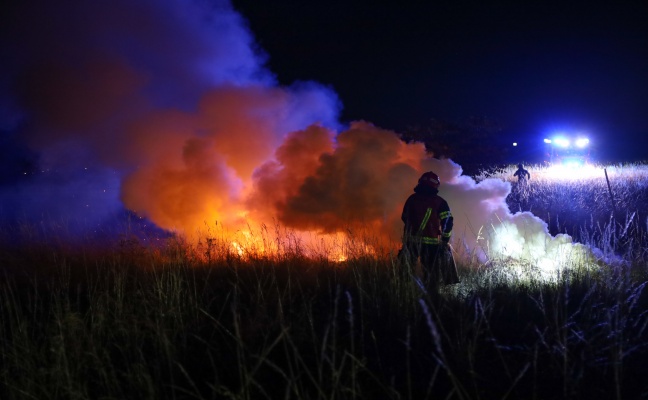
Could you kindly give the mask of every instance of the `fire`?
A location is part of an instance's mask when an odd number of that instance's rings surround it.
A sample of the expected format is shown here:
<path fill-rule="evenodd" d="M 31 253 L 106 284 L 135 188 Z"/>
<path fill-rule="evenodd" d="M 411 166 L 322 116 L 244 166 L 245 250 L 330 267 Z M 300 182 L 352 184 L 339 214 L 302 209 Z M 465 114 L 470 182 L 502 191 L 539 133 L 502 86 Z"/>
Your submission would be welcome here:
<path fill-rule="evenodd" d="M 227 239 L 233 253 L 243 258 L 266 257 L 274 258 L 279 257 L 303 256 L 315 259 L 325 259 L 331 262 L 343 263 L 353 257 L 375 257 L 380 256 L 379 252 L 371 245 L 364 243 L 364 239 L 357 241 L 350 238 L 347 233 L 324 234 L 315 232 L 306 232 L 283 230 L 277 230 L 273 232 L 269 232 L 262 227 L 254 233 L 248 224 L 248 230 L 238 232 Z"/>
<path fill-rule="evenodd" d="M 245 253 L 245 252 L 242 246 L 237 243 L 236 241 L 232 241 L 231 244 L 234 249 L 239 256 L 243 256 Z"/>
<path fill-rule="evenodd" d="M 214 231 L 230 243 L 236 254 L 281 255 L 301 247 L 305 253 L 323 255 L 332 260 L 343 261 L 359 251 L 374 254 L 376 248 L 398 240 L 402 230 L 399 211 L 424 168 L 428 157 L 422 144 L 406 144 L 393 132 L 362 122 L 358 122 L 339 134 L 319 124 L 288 133 L 274 150 L 249 154 L 243 149 L 236 149 L 239 153 L 230 153 L 206 137 L 198 139 L 188 135 L 185 143 L 174 157 L 172 149 L 166 149 L 126 178 L 122 187 L 122 197 L 126 206 L 151 219 L 158 225 L 184 235 L 195 244 L 204 236 L 213 236 Z M 267 226 L 275 226 L 272 236 L 267 231 Z"/>
<path fill-rule="evenodd" d="M 67 2 L 64 12 L 58 2 L 39 2 L 48 24 L 32 23 L 31 6 L 18 6 L 8 36 L 18 39 L 20 55 L 7 58 L 7 107 L 5 126 L 16 126 L 15 139 L 28 144 L 42 162 L 44 170 L 57 165 L 67 171 L 79 166 L 89 167 L 83 175 L 64 173 L 67 183 L 61 191 L 61 181 L 34 180 L 13 191 L 31 200 L 22 202 L 28 208 L 33 199 L 47 199 L 49 216 L 63 210 L 78 216 L 77 201 L 68 193 L 82 188 L 89 194 L 93 185 L 118 187 L 118 192 L 101 218 L 108 221 L 124 207 L 154 222 L 157 226 L 184 236 L 190 243 L 206 245 L 208 250 L 230 251 L 241 256 L 278 254 L 325 255 L 328 259 L 342 261 L 364 254 L 381 254 L 394 250 L 402 233 L 401 208 L 422 172 L 433 170 L 443 179 L 440 194 L 449 201 L 455 217 L 455 232 L 470 254 L 481 245 L 474 232 L 492 225 L 497 214 L 504 221 L 514 220 L 504 201 L 510 190 L 509 182 L 479 182 L 461 175 L 461 168 L 449 160 L 432 160 L 421 143 L 404 143 L 396 133 L 359 120 L 342 129 L 339 122 L 340 100 L 328 86 L 309 81 L 280 86 L 242 18 L 227 4 L 207 8 L 200 2 L 178 2 L 162 7 L 153 1 L 141 6 L 147 29 L 123 22 L 123 5 L 119 2 Z M 507 240 L 523 243 L 532 232 L 547 235 L 541 223 L 529 217 L 526 230 L 520 229 Z M 39 205 L 28 209 L 37 221 L 44 213 Z M 115 172 L 87 177 L 92 169 Z"/>

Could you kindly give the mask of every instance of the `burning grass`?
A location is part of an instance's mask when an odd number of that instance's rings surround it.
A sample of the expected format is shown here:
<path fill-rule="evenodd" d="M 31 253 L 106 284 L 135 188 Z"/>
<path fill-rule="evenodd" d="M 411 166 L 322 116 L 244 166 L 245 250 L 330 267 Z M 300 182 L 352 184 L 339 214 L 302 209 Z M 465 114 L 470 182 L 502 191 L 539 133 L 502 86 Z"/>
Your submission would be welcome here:
<path fill-rule="evenodd" d="M 549 280 L 533 262 L 518 264 L 505 258 L 459 263 L 462 283 L 432 294 L 420 280 L 419 267 L 399 264 L 394 254 L 378 246 L 367 233 L 347 232 L 346 238 L 317 247 L 291 231 L 276 227 L 242 232 L 237 247 L 216 229 L 206 230 L 199 241 L 185 241 L 176 236 L 144 237 L 129 232 L 99 247 L 94 239 L 68 247 L 51 235 L 41 242 L 18 242 L 2 248 L 3 279 L 0 284 L 0 399 L 45 398 L 60 399 L 79 398 L 295 398 L 644 398 L 648 393 L 645 381 L 648 337 L 646 239 L 635 218 L 628 222 L 607 217 L 603 221 L 581 220 L 584 243 L 600 248 L 599 268 L 580 268 L 580 261 L 567 257 Z M 600 261 L 615 255 L 615 265 L 605 265 Z M 537 184 L 536 192 L 555 190 Z"/>

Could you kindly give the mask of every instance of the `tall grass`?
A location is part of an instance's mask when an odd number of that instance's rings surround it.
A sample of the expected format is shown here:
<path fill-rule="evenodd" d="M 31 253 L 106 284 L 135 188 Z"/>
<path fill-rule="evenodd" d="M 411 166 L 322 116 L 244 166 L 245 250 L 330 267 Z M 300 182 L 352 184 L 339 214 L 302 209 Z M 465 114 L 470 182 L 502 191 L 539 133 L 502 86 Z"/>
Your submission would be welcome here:
<path fill-rule="evenodd" d="M 261 398 L 308 399 L 421 399 L 454 398 L 458 399 L 641 398 L 648 396 L 646 357 L 648 353 L 648 306 L 645 235 L 610 216 L 598 225 L 585 220 L 581 236 L 598 247 L 615 253 L 622 261 L 595 271 L 568 268 L 552 282 L 510 274 L 512 266 L 503 261 L 479 265 L 459 265 L 462 283 L 431 291 L 421 279 L 420 265 L 403 264 L 387 252 L 367 252 L 366 238 L 350 235 L 341 246 L 348 256 L 344 262 L 334 262 L 326 253 L 331 248 L 311 249 L 285 229 L 262 229 L 241 252 L 213 231 L 193 243 L 172 236 L 156 241 L 125 235 L 107 245 L 66 246 L 51 238 L 42 245 L 26 241 L 0 247 L 3 276 L 0 280 L 0 399 L 257 399 Z M 274 254 L 255 251 L 257 243 L 270 243 L 283 250 Z"/>
<path fill-rule="evenodd" d="M 648 386 L 641 378 L 645 373 L 647 313 L 644 262 L 626 268 L 603 270 L 595 274 L 565 274 L 558 283 L 511 282 L 506 274 L 507 265 L 495 265 L 484 271 L 461 265 L 462 284 L 430 292 L 421 281 L 417 266 L 401 265 L 392 256 L 358 255 L 338 264 L 325 257 L 306 258 L 298 251 L 280 256 L 247 254 L 243 256 L 215 238 L 194 246 L 171 238 L 165 247 L 145 247 L 133 239 L 108 250 L 4 250 L 3 255 L 12 267 L 0 284 L 0 386 L 2 399 L 168 398 L 231 399 L 284 398 L 304 399 L 397 398 L 637 398 L 648 393 Z"/>
<path fill-rule="evenodd" d="M 590 165 L 582 169 L 557 169 L 544 165 L 534 165 L 526 167 L 532 175 L 526 185 L 519 185 L 513 175 L 517 166 L 511 166 L 481 173 L 476 179 L 495 178 L 510 182 L 512 186 L 512 193 L 506 200 L 512 212 L 523 211 L 530 211 L 547 222 L 552 233 L 567 233 L 579 240 L 583 229 L 591 235 L 610 224 L 625 224 L 627 229 L 645 232 L 648 221 L 648 164 L 620 164 L 618 165 Z M 623 234 L 618 239 L 623 240 Z"/>

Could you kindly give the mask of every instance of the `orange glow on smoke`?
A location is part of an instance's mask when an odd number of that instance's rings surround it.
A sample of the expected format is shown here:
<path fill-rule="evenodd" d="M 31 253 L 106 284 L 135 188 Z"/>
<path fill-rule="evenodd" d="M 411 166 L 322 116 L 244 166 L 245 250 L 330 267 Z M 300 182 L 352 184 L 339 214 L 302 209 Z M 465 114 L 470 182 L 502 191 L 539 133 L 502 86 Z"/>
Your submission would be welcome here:
<path fill-rule="evenodd" d="M 260 123 L 235 121 L 230 124 L 236 138 L 213 140 L 208 133 L 199 138 L 186 134 L 183 146 L 176 146 L 178 141 L 170 141 L 175 148 L 166 148 L 163 143 L 157 143 L 153 152 L 160 157 L 148 157 L 149 162 L 136 170 L 124 181 L 122 197 L 128 207 L 149 218 L 161 227 L 181 233 L 191 242 L 197 242 L 217 226 L 221 237 L 229 239 L 235 252 L 241 255 L 250 251 L 261 253 L 282 251 L 274 244 L 279 238 L 261 240 L 252 234 L 263 226 L 277 226 L 288 229 L 301 246 L 312 249 L 326 247 L 333 260 L 345 260 L 348 256 L 342 242 L 352 232 L 352 240 L 365 243 L 363 250 L 372 252 L 375 247 L 392 246 L 399 238 L 402 228 L 400 213 L 403 202 L 410 193 L 424 167 L 425 151 L 422 144 L 406 144 L 394 133 L 363 122 L 353 123 L 349 129 L 338 134 L 317 124 L 288 134 L 274 149 L 262 144 L 268 137 Z M 260 139 L 255 139 L 250 132 L 259 132 Z M 246 140 L 255 144 L 250 149 L 245 146 Z"/>

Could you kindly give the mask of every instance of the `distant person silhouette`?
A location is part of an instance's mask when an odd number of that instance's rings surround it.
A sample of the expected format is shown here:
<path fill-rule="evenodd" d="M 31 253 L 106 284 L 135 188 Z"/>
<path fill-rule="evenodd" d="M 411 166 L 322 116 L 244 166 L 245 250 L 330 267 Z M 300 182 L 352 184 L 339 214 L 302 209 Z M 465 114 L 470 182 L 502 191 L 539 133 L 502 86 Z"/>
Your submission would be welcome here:
<path fill-rule="evenodd" d="M 524 168 L 522 163 L 518 164 L 518 168 L 514 174 L 514 176 L 518 178 L 518 182 L 512 189 L 512 193 L 517 200 L 518 206 L 521 211 L 529 210 L 529 203 L 530 189 L 527 181 L 531 178 L 530 173 Z"/>
<path fill-rule="evenodd" d="M 519 165 L 518 163 L 518 168 L 514 174 L 514 176 L 518 178 L 518 183 L 526 183 L 529 178 L 531 177 L 529 172 L 525 169 L 524 168 L 522 163 L 520 163 Z"/>

